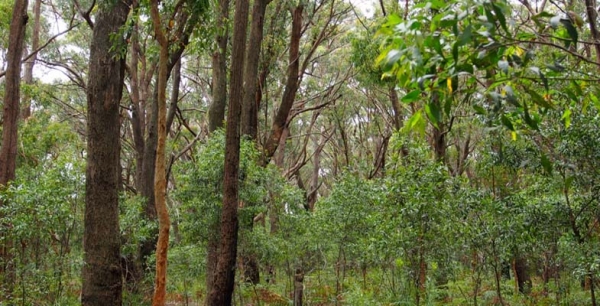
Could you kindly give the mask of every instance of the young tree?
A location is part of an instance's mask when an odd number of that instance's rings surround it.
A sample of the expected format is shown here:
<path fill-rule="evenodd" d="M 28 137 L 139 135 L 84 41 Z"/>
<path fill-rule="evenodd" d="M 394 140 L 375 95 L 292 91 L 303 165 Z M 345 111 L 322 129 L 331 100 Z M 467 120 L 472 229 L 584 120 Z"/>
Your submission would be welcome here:
<path fill-rule="evenodd" d="M 166 170 L 165 166 L 166 132 L 166 94 L 169 52 L 169 42 L 162 27 L 157 0 L 151 1 L 151 15 L 154 27 L 154 32 L 160 47 L 158 78 L 157 86 L 158 96 L 157 102 L 158 130 L 158 139 L 156 151 L 156 157 L 154 186 L 156 210 L 158 215 L 159 227 L 159 232 L 158 241 L 156 247 L 156 268 L 155 289 L 153 299 L 153 306 L 158 306 L 165 305 L 166 291 L 167 257 L 169 237 L 170 222 L 168 210 L 166 204 Z"/>
<path fill-rule="evenodd" d="M 132 4 L 131 0 L 113 2 L 100 4 L 95 20 L 90 51 L 89 79 L 87 87 L 87 101 L 88 102 L 86 192 L 84 223 L 84 262 L 82 274 L 82 288 L 81 299 L 82 305 L 122 305 L 122 272 L 120 262 L 119 200 L 120 154 L 120 124 L 119 111 L 124 82 L 125 66 L 125 58 L 120 51 L 126 50 L 124 36 L 115 34 L 121 33 L 121 27 L 125 24 Z"/>

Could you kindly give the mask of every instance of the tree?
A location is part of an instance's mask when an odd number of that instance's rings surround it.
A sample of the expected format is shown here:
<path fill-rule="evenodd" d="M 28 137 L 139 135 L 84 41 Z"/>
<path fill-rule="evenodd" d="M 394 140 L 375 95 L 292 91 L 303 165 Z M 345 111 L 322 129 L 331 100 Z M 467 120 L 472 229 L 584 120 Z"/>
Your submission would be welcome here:
<path fill-rule="evenodd" d="M 233 43 L 230 80 L 230 93 L 227 120 L 223 190 L 223 207 L 221 215 L 221 228 L 219 256 L 212 290 L 208 298 L 208 305 L 213 306 L 231 305 L 234 286 L 235 269 L 237 252 L 238 224 L 238 214 L 237 216 L 239 186 L 238 181 L 239 170 L 240 136 L 239 128 L 241 108 L 243 100 L 243 71 L 244 67 L 249 4 L 247 0 L 238 0 L 235 7 Z"/>
<path fill-rule="evenodd" d="M 159 13 L 158 4 L 157 0 L 151 1 L 151 16 L 154 27 L 154 32 L 160 48 L 157 88 L 158 96 L 157 95 L 158 138 L 156 150 L 156 156 L 154 186 L 156 211 L 158 215 L 159 229 L 158 241 L 156 247 L 156 274 L 153 301 L 153 306 L 164 306 L 166 297 L 167 256 L 169 241 L 170 220 L 166 202 L 166 162 L 165 155 L 167 131 L 166 130 L 166 94 L 169 53 L 169 42 L 165 33 L 162 28 L 161 19 Z"/>
<path fill-rule="evenodd" d="M 112 3 L 101 3 L 95 20 L 90 51 L 89 79 L 87 87 L 88 116 L 87 131 L 87 142 L 86 194 L 84 223 L 84 263 L 82 271 L 82 288 L 81 299 L 82 305 L 122 305 L 122 275 L 120 250 L 121 246 L 119 225 L 120 141 L 120 121 L 119 112 L 124 83 L 126 42 L 122 30 L 131 8 L 132 0 L 125 0 Z"/>
<path fill-rule="evenodd" d="M 10 25 L 9 42 L 7 58 L 8 62 L 8 67 L 6 73 L 5 92 L 4 97 L 2 142 L 0 150 L 0 191 L 5 189 L 11 181 L 15 179 L 17 155 L 18 122 L 19 116 L 21 60 L 25 37 L 26 25 L 28 21 L 27 10 L 28 0 L 16 0 L 13 7 L 12 17 Z M 8 284 L 9 288 L 4 288 L 0 287 L 0 290 L 6 289 L 10 295 L 10 287 L 13 282 L 14 274 L 10 256 L 12 245 L 11 241 L 4 241 L 0 246 L 0 274 L 4 275 L 4 284 Z M 0 292 L 0 299 L 5 293 Z M 5 224 L 0 224 L 0 226 L 9 226 Z M 0 206 L 4 203 L 0 202 Z"/>

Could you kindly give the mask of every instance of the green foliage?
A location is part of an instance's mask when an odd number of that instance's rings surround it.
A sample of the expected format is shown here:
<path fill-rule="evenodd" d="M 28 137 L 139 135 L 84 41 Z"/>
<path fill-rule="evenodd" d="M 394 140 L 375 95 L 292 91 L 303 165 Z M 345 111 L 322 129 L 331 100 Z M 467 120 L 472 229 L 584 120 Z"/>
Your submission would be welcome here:
<path fill-rule="evenodd" d="M 394 77 L 407 94 L 401 99 L 407 103 L 422 102 L 429 121 L 435 126 L 440 122 L 447 122 L 453 115 L 453 111 L 464 101 L 470 101 L 474 97 L 472 106 L 476 111 L 512 131 L 525 127 L 537 130 L 546 111 L 555 107 L 552 97 L 557 93 L 552 90 L 550 80 L 557 79 L 561 76 L 574 77 L 579 72 L 567 68 L 565 63 L 570 61 L 560 45 L 549 44 L 555 49 L 537 48 L 531 41 L 538 33 L 515 26 L 517 14 L 511 11 L 512 7 L 507 1 L 487 1 L 456 0 L 447 2 L 427 1 L 415 5 L 406 21 L 395 15 L 391 15 L 378 32 L 386 38 L 385 49 L 376 60 L 385 71 L 383 77 Z M 555 41 L 565 42 L 565 49 L 578 43 L 578 31 L 570 20 L 557 16 L 547 19 L 548 15 L 538 14 L 535 19 L 540 27 L 550 24 L 556 32 Z M 535 55 L 548 53 L 555 59 L 554 63 L 539 67 L 543 63 L 535 59 Z M 421 116 L 420 112 L 412 116 Z"/>
<path fill-rule="evenodd" d="M 12 241 L 12 247 L 9 251 L 13 257 L 17 278 L 15 285 L 14 300 L 24 304 L 36 304 L 42 301 L 49 303 L 65 303 L 79 284 L 72 282 L 73 278 L 77 278 L 79 268 L 79 261 L 73 259 L 81 256 L 78 246 L 81 242 L 81 221 L 83 217 L 83 192 L 84 188 L 83 165 L 80 160 L 74 160 L 67 153 L 54 158 L 47 156 L 35 169 L 20 168 L 16 179 L 0 196 L 3 204 L 0 208 L 0 223 L 7 225 L 0 228 L 2 241 Z"/>

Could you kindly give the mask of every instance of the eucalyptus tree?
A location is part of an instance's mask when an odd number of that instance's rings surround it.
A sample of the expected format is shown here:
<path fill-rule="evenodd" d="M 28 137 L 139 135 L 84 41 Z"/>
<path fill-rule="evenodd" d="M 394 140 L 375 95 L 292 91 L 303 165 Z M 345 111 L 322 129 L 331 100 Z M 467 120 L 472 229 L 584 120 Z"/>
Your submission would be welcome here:
<path fill-rule="evenodd" d="M 220 241 L 219 256 L 215 272 L 213 287 L 207 299 L 207 304 L 212 306 L 231 305 L 233 301 L 233 292 L 234 288 L 238 238 L 238 214 L 239 184 L 238 180 L 240 155 L 240 118 L 243 100 L 243 79 L 245 58 L 249 3 L 245 0 L 237 1 L 235 6 L 234 27 L 230 76 L 230 91 L 228 107 L 225 149 L 223 187 L 223 208 L 221 213 L 220 230 Z"/>
<path fill-rule="evenodd" d="M 140 16 L 148 12 L 146 7 L 138 7 L 132 17 L 131 40 L 131 54 L 128 67 L 128 91 L 131 108 L 131 112 L 127 116 L 131 125 L 131 133 L 126 135 L 132 136 L 135 161 L 135 173 L 133 181 L 135 189 L 146 201 L 144 208 L 144 215 L 147 220 L 157 220 L 157 212 L 155 204 L 155 185 L 158 138 L 159 117 L 158 100 L 159 86 L 151 81 L 156 77 L 159 66 L 154 57 L 154 52 L 155 45 L 147 40 L 150 35 L 150 29 L 140 22 Z M 178 111 L 178 100 L 181 78 L 181 58 L 195 30 L 202 20 L 208 4 L 203 1 L 184 1 L 163 6 L 161 13 L 171 17 L 164 26 L 169 45 L 166 61 L 166 82 L 173 75 L 171 99 L 168 110 L 165 114 L 165 128 L 170 128 Z M 139 257 L 144 267 L 147 257 L 153 253 L 157 237 L 156 232 L 141 243 Z"/>
<path fill-rule="evenodd" d="M 27 8 L 28 0 L 19 0 L 14 3 L 10 25 L 7 55 L 7 68 L 4 87 L 3 108 L 2 142 L 0 148 L 0 190 L 7 188 L 10 182 L 15 179 L 17 152 L 18 130 L 18 123 L 20 107 L 20 99 L 21 95 L 20 90 L 21 60 L 25 39 L 25 35 L 26 25 L 28 21 Z M 0 297 L 3 298 L 10 295 L 11 285 L 14 281 L 14 266 L 12 266 L 11 252 L 13 247 L 12 242 L 7 240 L 2 242 L 0 246 L 0 258 L 2 262 L 0 265 L 0 272 L 3 276 L 6 287 L 1 288 Z M 4 224 L 0 226 L 8 226 Z"/>
<path fill-rule="evenodd" d="M 89 78 L 87 86 L 87 95 L 88 101 L 86 191 L 84 226 L 84 263 L 82 271 L 82 290 L 81 299 L 82 305 L 122 305 L 122 295 L 121 245 L 119 227 L 120 153 L 120 104 L 124 86 L 126 39 L 121 29 L 126 22 L 131 9 L 132 1 L 120 1 L 115 3 L 100 4 L 93 26 L 93 36 L 90 48 L 90 57 Z"/>

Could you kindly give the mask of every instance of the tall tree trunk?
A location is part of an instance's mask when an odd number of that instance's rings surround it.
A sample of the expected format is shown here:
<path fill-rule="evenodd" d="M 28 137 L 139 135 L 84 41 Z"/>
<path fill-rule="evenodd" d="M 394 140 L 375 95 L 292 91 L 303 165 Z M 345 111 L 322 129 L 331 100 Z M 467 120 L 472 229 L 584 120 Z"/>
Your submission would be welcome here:
<path fill-rule="evenodd" d="M 219 257 L 213 287 L 208 298 L 208 306 L 224 306 L 231 305 L 234 286 L 235 271 L 237 251 L 238 225 L 238 214 L 237 216 L 239 181 L 238 183 L 239 167 L 240 141 L 239 125 L 241 108 L 243 100 L 243 74 L 245 57 L 246 35 L 248 19 L 248 0 L 237 0 L 235 7 L 234 27 L 231 66 L 230 87 L 230 95 L 227 120 L 223 190 L 223 207 L 221 215 L 221 231 Z"/>
<path fill-rule="evenodd" d="M 175 64 L 173 68 L 172 75 L 173 73 L 172 89 L 169 104 L 169 108 L 166 119 L 166 132 L 168 135 L 171 131 L 171 127 L 177 112 L 179 96 L 180 90 L 179 92 L 179 87 L 181 83 L 181 58 L 179 58 Z"/>
<path fill-rule="evenodd" d="M 157 153 L 158 133 L 158 115 L 157 92 L 155 89 L 150 102 L 149 111 L 150 112 L 146 127 L 147 132 L 147 136 L 145 140 L 141 168 L 141 196 L 145 199 L 144 212 L 144 217 L 149 221 L 154 223 L 157 219 L 157 214 L 155 202 L 154 182 L 155 174 L 155 166 Z M 144 264 L 148 258 L 155 250 L 157 239 L 157 231 L 152 231 L 145 241 L 141 243 L 140 250 L 140 258 Z"/>
<path fill-rule="evenodd" d="M 598 44 L 598 40 L 600 35 L 597 28 L 596 21 L 597 16 L 596 5 L 595 0 L 585 0 L 586 9 L 590 30 L 591 35 L 593 39 L 596 52 L 597 61 L 600 65 L 600 44 Z"/>
<path fill-rule="evenodd" d="M 223 123 L 227 98 L 227 91 L 226 60 L 228 36 L 227 23 L 229 16 L 229 0 L 217 0 L 218 16 L 216 22 L 216 26 L 218 30 L 216 37 L 217 48 L 214 52 L 212 58 L 212 102 L 209 109 L 209 132 L 213 132 L 218 129 L 223 127 Z M 219 244 L 219 225 L 215 224 L 209 227 L 210 232 L 207 245 L 207 261 L 206 286 L 207 294 L 211 294 L 217 265 Z"/>
<path fill-rule="evenodd" d="M 156 268 L 155 287 L 152 304 L 154 306 L 164 306 L 166 301 L 167 253 L 168 249 L 170 222 L 169 215 L 166 203 L 166 160 L 165 156 L 166 144 L 166 92 L 168 73 L 169 49 L 169 42 L 164 31 L 163 32 L 158 6 L 158 0 L 150 0 L 151 8 L 150 12 L 154 27 L 154 33 L 160 47 L 159 63 L 157 89 L 157 108 L 158 126 L 154 183 L 155 203 L 159 224 L 159 230 L 158 241 L 156 247 Z"/>
<path fill-rule="evenodd" d="M 303 4 L 301 3 L 292 11 L 292 24 L 289 54 L 289 63 L 287 73 L 287 79 L 282 101 L 273 121 L 271 131 L 264 148 L 264 164 L 267 164 L 277 149 L 281 136 L 286 125 L 290 110 L 292 108 L 299 85 L 299 53 L 303 14 Z"/>
<path fill-rule="evenodd" d="M 217 35 L 216 36 L 217 49 L 214 51 L 212 59 L 212 96 L 213 100 L 209 109 L 209 132 L 212 132 L 219 128 L 222 128 L 227 100 L 227 80 L 226 71 L 227 67 L 226 63 L 227 45 L 228 39 L 227 20 L 229 17 L 229 0 L 219 0 L 217 3 L 219 15 L 216 20 Z"/>
<path fill-rule="evenodd" d="M 150 103 L 149 116 L 146 127 L 147 137 L 144 144 L 142 165 L 140 181 L 141 187 L 141 195 L 145 198 L 144 215 L 149 221 L 155 221 L 158 217 L 155 200 L 155 190 L 154 185 L 157 155 L 159 115 L 158 102 L 158 86 L 155 86 Z M 200 14 L 193 14 L 189 16 L 185 15 L 177 20 L 178 26 L 172 36 L 179 38 L 176 44 L 170 44 L 171 52 L 167 54 L 167 66 L 165 76 L 167 82 L 174 67 L 181 57 L 185 49 L 189 42 L 189 37 L 198 23 Z M 144 262 L 147 257 L 153 253 L 157 242 L 157 232 L 154 232 L 140 245 L 140 259 Z"/>
<path fill-rule="evenodd" d="M 0 151 L 0 190 L 8 187 L 9 182 L 15 179 L 17 151 L 18 124 L 19 112 L 21 60 L 24 45 L 26 25 L 28 20 L 27 11 L 28 0 L 15 0 L 10 27 L 9 40 L 7 55 L 8 66 L 6 72 L 3 114 L 3 124 L 2 143 Z M 6 291 L 6 295 L 10 294 L 12 284 L 14 283 L 14 266 L 12 266 L 11 254 L 12 242 L 7 238 L 0 246 L 0 271 L 7 288 L 4 285 L 0 286 L 0 302 L 5 294 L 1 291 Z M 6 224 L 0 224 L 0 226 L 9 226 Z M 4 205 L 1 201 L 0 205 Z"/>
<path fill-rule="evenodd" d="M 33 10 L 34 18 L 33 30 L 31 40 L 31 51 L 35 53 L 25 62 L 24 81 L 27 85 L 33 85 L 33 70 L 37 57 L 37 53 L 36 51 L 39 47 L 40 18 L 41 6 L 41 0 L 35 0 L 34 6 Z M 31 114 L 31 103 L 30 98 L 26 93 L 23 100 L 25 104 L 21 112 L 21 117 L 25 119 L 29 118 Z"/>
<path fill-rule="evenodd" d="M 244 99 L 242 104 L 241 123 L 241 134 L 249 136 L 249 138 L 255 141 L 257 140 L 258 118 L 258 107 L 256 99 L 256 95 L 258 87 L 258 72 L 262 41 L 263 39 L 264 17 L 267 5 L 271 0 L 255 0 L 253 7 L 251 29 L 249 41 L 246 54 L 247 56 L 244 74 Z"/>
<path fill-rule="evenodd" d="M 249 41 L 247 46 L 245 67 L 244 74 L 244 86 L 242 108 L 240 120 L 240 134 L 246 136 L 255 142 L 257 141 L 258 119 L 258 107 L 256 97 L 258 86 L 258 75 L 261 47 L 263 38 L 264 18 L 266 8 L 270 0 L 255 0 L 253 6 L 251 27 Z M 260 271 L 258 261 L 256 255 L 248 252 L 242 252 L 241 257 L 244 276 L 244 280 L 257 285 L 260 281 Z M 253 221 L 249 219 L 249 222 L 242 222 L 242 226 L 248 229 L 252 229 L 253 225 Z M 257 203 L 246 203 L 249 205 L 254 205 Z"/>
<path fill-rule="evenodd" d="M 114 44 L 125 44 L 124 36 L 115 38 L 114 33 L 119 33 L 120 28 L 126 23 L 132 0 L 124 0 L 101 6 L 95 19 L 95 23 L 90 51 L 89 79 L 87 89 L 88 111 L 88 131 L 85 209 L 84 224 L 84 258 L 81 301 L 83 305 L 122 305 L 122 272 L 120 264 L 120 243 L 118 194 L 119 190 L 120 132 L 119 106 L 124 84 L 125 58 L 114 51 Z"/>

